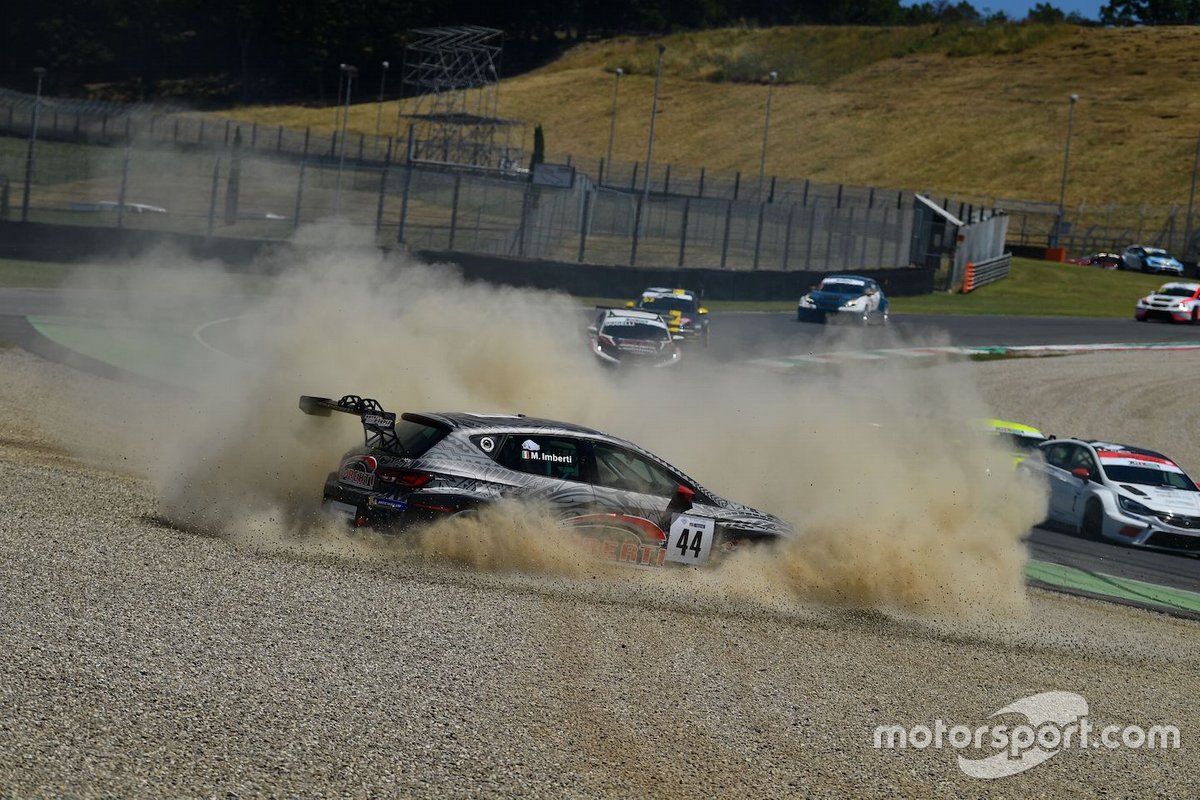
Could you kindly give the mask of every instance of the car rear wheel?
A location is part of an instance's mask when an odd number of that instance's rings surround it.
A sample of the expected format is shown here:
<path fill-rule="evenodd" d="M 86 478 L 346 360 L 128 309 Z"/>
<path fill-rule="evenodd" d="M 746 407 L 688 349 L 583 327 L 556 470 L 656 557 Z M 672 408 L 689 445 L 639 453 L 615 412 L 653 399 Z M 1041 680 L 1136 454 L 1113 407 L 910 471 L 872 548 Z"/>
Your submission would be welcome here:
<path fill-rule="evenodd" d="M 1095 500 L 1091 500 L 1087 504 L 1080 528 L 1080 532 L 1083 538 L 1090 540 L 1098 540 L 1102 538 L 1103 510 L 1099 502 Z"/>
<path fill-rule="evenodd" d="M 1192 311 L 1191 318 L 1191 324 L 1193 325 L 1200 324 L 1200 306 L 1195 306 Z"/>

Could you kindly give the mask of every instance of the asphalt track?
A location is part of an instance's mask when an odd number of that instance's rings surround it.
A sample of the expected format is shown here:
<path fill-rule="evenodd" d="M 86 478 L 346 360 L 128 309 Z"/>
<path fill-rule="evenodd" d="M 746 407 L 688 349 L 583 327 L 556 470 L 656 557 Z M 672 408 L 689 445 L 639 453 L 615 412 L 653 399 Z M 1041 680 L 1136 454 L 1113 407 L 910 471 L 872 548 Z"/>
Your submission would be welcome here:
<path fill-rule="evenodd" d="M 937 315 L 919 316 L 894 315 L 888 327 L 861 327 L 800 323 L 789 313 L 714 312 L 712 344 L 694 363 L 712 362 L 911 345 L 1002 346 L 1161 342 L 1200 343 L 1200 327 L 1157 323 L 1139 323 L 1131 319 Z M 1075 587 L 1080 594 L 1100 594 L 1141 605 L 1141 583 L 1189 592 L 1200 592 L 1200 559 L 1174 554 L 1127 548 L 1114 543 L 1089 541 L 1064 532 L 1035 528 L 1028 539 L 1032 557 L 1043 563 L 1061 566 L 1076 576 Z M 100 359 L 80 358 L 69 348 L 48 340 L 27 323 L 26 317 L 65 316 L 81 318 L 108 316 L 123 302 L 118 293 L 101 290 L 1 289 L 0 294 L 0 334 L 38 354 L 113 377 L 120 375 Z M 171 296 L 152 306 L 126 310 L 149 325 L 157 321 L 206 331 L 203 343 L 221 342 L 221 323 L 234 324 L 247 302 L 239 298 L 194 298 Z M 1072 585 L 1057 573 L 1052 580 L 1034 581 L 1048 585 Z M 1169 594 L 1152 605 L 1174 607 Z M 1194 614 L 1189 601 L 1178 610 Z"/>

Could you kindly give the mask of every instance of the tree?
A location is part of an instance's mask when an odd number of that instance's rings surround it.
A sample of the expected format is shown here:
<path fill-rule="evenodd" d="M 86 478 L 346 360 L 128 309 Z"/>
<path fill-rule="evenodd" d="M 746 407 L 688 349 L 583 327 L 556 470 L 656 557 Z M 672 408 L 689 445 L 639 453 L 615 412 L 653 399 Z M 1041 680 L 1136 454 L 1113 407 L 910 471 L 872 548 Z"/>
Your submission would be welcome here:
<path fill-rule="evenodd" d="M 1064 22 L 1066 18 L 1064 12 L 1050 4 L 1043 2 L 1036 5 L 1027 13 L 1026 21 L 1047 24 L 1055 24 Z"/>

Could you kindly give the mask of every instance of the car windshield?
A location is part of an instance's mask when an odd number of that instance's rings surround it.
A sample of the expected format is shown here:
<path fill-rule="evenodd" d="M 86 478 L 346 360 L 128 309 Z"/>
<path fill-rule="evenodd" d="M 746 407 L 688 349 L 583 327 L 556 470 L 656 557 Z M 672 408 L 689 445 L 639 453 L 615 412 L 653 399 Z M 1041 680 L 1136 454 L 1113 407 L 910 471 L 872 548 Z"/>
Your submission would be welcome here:
<path fill-rule="evenodd" d="M 1147 256 L 1160 257 L 1169 257 L 1165 250 L 1159 249 L 1148 248 L 1144 251 Z"/>
<path fill-rule="evenodd" d="M 1000 441 L 1004 442 L 1009 448 L 1016 451 L 1031 452 L 1037 449 L 1037 446 L 1042 443 L 1045 439 L 1006 432 L 997 432 L 996 435 Z"/>
<path fill-rule="evenodd" d="M 1190 297 L 1194 294 L 1196 290 L 1184 287 L 1164 286 L 1157 291 L 1157 294 L 1165 296 L 1182 297 Z"/>
<path fill-rule="evenodd" d="M 1154 468 L 1117 465 L 1105 465 L 1103 469 L 1108 478 L 1114 482 L 1152 486 L 1161 486 L 1190 491 L 1200 491 L 1186 474 L 1179 472 L 1163 470 Z"/>
<path fill-rule="evenodd" d="M 602 333 L 615 339 L 627 339 L 661 341 L 669 339 L 671 333 L 664 327 L 648 323 L 637 322 L 631 323 L 622 322 L 620 323 L 611 323 L 602 327 Z"/>
<path fill-rule="evenodd" d="M 865 293 L 867 287 L 860 283 L 855 283 L 837 280 L 826 280 L 821 282 L 820 289 L 822 291 L 841 294 L 857 295 Z"/>
<path fill-rule="evenodd" d="M 677 311 L 684 312 L 692 310 L 694 301 L 692 299 L 675 296 L 661 296 L 657 297 L 643 297 L 639 307 L 643 309 L 662 312 L 665 311 Z"/>

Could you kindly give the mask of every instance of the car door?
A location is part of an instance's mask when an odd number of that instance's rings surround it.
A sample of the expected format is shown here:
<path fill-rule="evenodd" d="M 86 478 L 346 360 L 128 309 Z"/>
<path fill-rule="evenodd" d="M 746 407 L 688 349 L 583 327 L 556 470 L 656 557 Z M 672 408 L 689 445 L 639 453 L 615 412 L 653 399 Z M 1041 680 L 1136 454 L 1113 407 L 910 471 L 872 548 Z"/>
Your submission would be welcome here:
<path fill-rule="evenodd" d="M 569 436 L 519 432 L 508 434 L 498 448 L 494 457 L 499 465 L 525 476 L 522 486 L 514 494 L 523 502 L 545 503 L 556 516 L 567 517 L 588 513 L 595 503 L 594 489 L 587 479 L 587 468 L 591 445 L 587 440 Z"/>
<path fill-rule="evenodd" d="M 1047 476 L 1047 484 L 1049 492 L 1049 504 L 1048 515 L 1051 520 L 1062 523 L 1068 522 L 1074 500 L 1074 492 L 1071 482 L 1078 483 L 1079 479 L 1070 474 L 1068 465 L 1071 460 L 1076 446 L 1065 442 L 1057 442 L 1044 448 L 1044 469 Z"/>
<path fill-rule="evenodd" d="M 1064 486 L 1064 500 L 1065 522 L 1077 527 L 1081 524 L 1087 500 L 1093 492 L 1094 482 L 1099 480 L 1100 475 L 1096 460 L 1089 448 L 1079 445 L 1073 445 L 1068 470 L 1069 477 Z M 1088 479 L 1081 478 L 1070 471 L 1082 468 L 1088 470 Z M 1069 497 L 1069 508 L 1066 507 Z"/>

